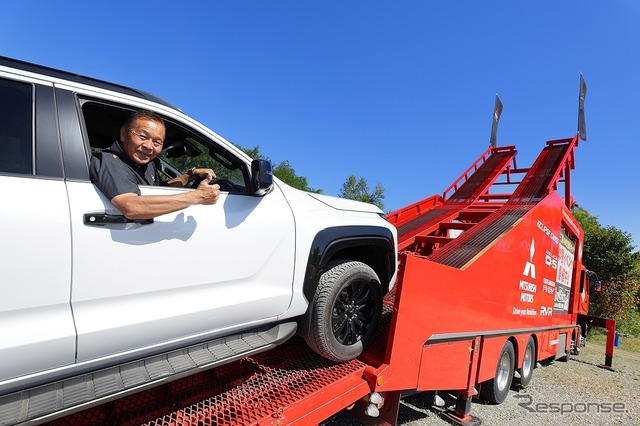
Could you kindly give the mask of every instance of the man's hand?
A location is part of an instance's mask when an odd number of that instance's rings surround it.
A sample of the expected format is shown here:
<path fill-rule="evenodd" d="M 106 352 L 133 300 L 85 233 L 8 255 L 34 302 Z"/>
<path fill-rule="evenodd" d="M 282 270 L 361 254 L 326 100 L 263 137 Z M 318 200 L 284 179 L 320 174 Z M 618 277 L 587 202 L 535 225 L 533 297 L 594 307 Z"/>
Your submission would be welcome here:
<path fill-rule="evenodd" d="M 212 179 L 213 179 L 217 178 L 215 173 L 212 169 L 208 168 L 197 168 L 192 171 L 193 176 L 196 176 L 202 179 L 205 179 L 207 175 L 211 175 Z"/>
<path fill-rule="evenodd" d="M 193 194 L 199 196 L 199 201 L 195 204 L 202 204 L 209 205 L 214 204 L 217 202 L 220 192 L 220 186 L 217 184 L 210 185 L 210 182 L 214 179 L 215 175 L 211 169 L 195 169 L 198 170 L 205 170 L 207 171 L 205 176 L 196 189 Z M 194 170 L 194 175 L 196 172 Z"/>
<path fill-rule="evenodd" d="M 209 168 L 194 168 L 188 172 L 176 177 L 177 178 L 172 179 L 167 182 L 168 185 L 174 187 L 187 187 L 194 179 L 205 179 L 207 175 L 211 175 L 213 179 L 216 178 L 215 172 Z"/>

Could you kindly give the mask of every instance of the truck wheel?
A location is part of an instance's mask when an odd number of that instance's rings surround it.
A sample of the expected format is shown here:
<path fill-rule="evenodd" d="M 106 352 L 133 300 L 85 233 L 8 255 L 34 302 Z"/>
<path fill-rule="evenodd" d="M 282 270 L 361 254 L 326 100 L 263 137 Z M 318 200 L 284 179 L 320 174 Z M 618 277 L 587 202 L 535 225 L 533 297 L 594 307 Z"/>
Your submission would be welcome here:
<path fill-rule="evenodd" d="M 524 387 L 530 383 L 536 363 L 536 351 L 534 339 L 530 336 L 528 340 L 527 344 L 525 348 L 524 357 L 522 366 L 519 370 L 520 377 L 519 380 L 519 384 Z"/>
<path fill-rule="evenodd" d="M 505 400 L 512 383 L 515 361 L 515 354 L 513 345 L 511 341 L 507 340 L 501 351 L 497 366 L 495 378 L 483 383 L 481 390 L 481 396 L 486 400 L 494 404 L 500 404 Z"/>
<path fill-rule="evenodd" d="M 312 302 L 309 326 L 305 339 L 312 349 L 327 359 L 340 362 L 353 359 L 360 355 L 373 339 L 382 312 L 382 292 L 379 280 L 375 272 L 364 263 L 353 261 L 341 261 L 332 265 L 321 277 Z"/>

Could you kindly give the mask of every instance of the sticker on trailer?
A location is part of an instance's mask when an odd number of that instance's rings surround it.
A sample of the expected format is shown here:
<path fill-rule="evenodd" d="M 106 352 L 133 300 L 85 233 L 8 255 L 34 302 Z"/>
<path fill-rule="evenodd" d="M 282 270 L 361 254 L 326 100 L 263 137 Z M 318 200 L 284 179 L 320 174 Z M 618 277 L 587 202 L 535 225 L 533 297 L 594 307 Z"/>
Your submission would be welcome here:
<path fill-rule="evenodd" d="M 573 267 L 575 255 L 575 243 L 568 238 L 563 232 L 560 239 L 557 273 L 554 306 L 554 312 L 563 313 L 568 313 L 571 284 L 573 276 Z"/>

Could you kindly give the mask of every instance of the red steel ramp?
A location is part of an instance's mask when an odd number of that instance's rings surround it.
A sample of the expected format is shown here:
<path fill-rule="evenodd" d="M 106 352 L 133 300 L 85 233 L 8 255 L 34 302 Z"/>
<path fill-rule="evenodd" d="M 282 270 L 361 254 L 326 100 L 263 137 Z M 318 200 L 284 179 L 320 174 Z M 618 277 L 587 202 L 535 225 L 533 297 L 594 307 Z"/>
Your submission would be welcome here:
<path fill-rule="evenodd" d="M 546 147 L 542 151 L 506 203 L 475 225 L 429 256 L 429 260 L 457 268 L 463 268 L 501 236 L 513 227 L 516 223 L 520 219 L 552 191 L 556 188 L 560 179 L 567 178 L 568 170 L 573 167 L 573 150 L 577 142 L 575 138 L 548 142 Z"/>
<path fill-rule="evenodd" d="M 394 212 L 388 215 L 390 222 L 395 224 L 398 230 L 399 249 L 401 250 L 411 243 L 413 238 L 417 235 L 431 232 L 433 227 L 437 227 L 439 223 L 447 221 L 458 212 L 474 203 L 481 195 L 485 194 L 498 177 L 509 167 L 516 153 L 515 147 L 505 147 L 501 148 L 490 148 L 452 185 L 445 191 L 445 195 L 451 190 L 456 191 L 440 205 L 433 207 L 429 210 L 416 216 L 403 220 L 402 215 L 409 215 L 413 209 L 419 207 L 419 202 L 401 211 Z M 463 183 L 458 187 L 459 182 Z"/>

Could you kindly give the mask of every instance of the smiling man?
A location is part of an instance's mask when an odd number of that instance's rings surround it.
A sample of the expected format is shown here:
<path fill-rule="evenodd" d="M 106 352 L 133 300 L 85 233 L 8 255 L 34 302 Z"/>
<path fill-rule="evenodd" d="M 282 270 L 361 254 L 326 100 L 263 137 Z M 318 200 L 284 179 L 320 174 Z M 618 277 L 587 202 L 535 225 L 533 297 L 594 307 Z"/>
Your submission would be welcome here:
<path fill-rule="evenodd" d="M 106 149 L 91 158 L 90 170 L 91 180 L 128 219 L 147 219 L 173 212 L 198 204 L 210 205 L 216 203 L 220 192 L 219 184 L 208 185 L 215 176 L 212 169 L 194 169 L 165 183 L 159 179 L 156 164 L 156 158 L 162 151 L 166 132 L 163 120 L 155 113 L 148 111 L 138 111 L 129 116 L 121 128 L 119 140 Z M 203 179 L 195 190 L 168 195 L 141 195 L 139 185 L 155 185 L 186 186 L 196 177 Z"/>

